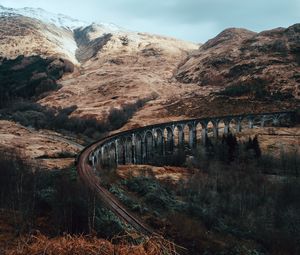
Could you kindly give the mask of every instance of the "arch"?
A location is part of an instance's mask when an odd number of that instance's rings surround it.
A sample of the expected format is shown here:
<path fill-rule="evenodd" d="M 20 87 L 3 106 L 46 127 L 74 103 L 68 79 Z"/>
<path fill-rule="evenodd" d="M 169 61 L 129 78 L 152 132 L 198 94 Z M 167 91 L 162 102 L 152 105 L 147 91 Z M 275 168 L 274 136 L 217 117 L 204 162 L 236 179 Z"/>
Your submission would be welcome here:
<path fill-rule="evenodd" d="M 174 136 L 174 146 L 177 147 L 183 147 L 184 145 L 184 136 L 183 129 L 182 125 L 176 125 L 173 132 Z"/>
<path fill-rule="evenodd" d="M 188 148 L 193 148 L 196 144 L 197 138 L 196 131 L 197 133 L 196 128 L 192 122 L 189 122 L 184 125 L 183 133 L 184 135 L 184 142 L 185 146 L 190 147 Z"/>
<path fill-rule="evenodd" d="M 117 164 L 117 159 L 116 146 L 115 142 L 112 142 L 109 147 L 109 150 L 110 166 L 116 166 Z"/>
<path fill-rule="evenodd" d="M 226 120 L 222 119 L 218 122 L 218 131 L 219 137 L 223 137 L 225 134 L 225 128 L 226 126 L 225 121 Z"/>
<path fill-rule="evenodd" d="M 253 127 L 251 128 L 260 128 L 262 125 L 262 115 L 253 115 L 255 116 L 250 116 L 249 119 L 253 121 Z"/>
<path fill-rule="evenodd" d="M 106 167 L 109 166 L 110 161 L 110 157 L 109 148 L 107 145 L 104 145 L 103 148 L 102 164 L 102 166 Z"/>
<path fill-rule="evenodd" d="M 169 154 L 173 152 L 174 144 L 174 136 L 173 131 L 171 127 L 168 126 L 164 128 L 164 132 L 163 134 L 165 145 L 165 153 L 168 153 Z"/>
<path fill-rule="evenodd" d="M 199 121 L 196 125 L 196 136 L 197 144 L 203 143 L 202 142 L 203 139 L 202 139 L 204 127 L 205 126 L 204 123 L 200 122 Z"/>
<path fill-rule="evenodd" d="M 236 134 L 238 129 L 238 120 L 236 118 L 232 118 L 231 120 L 230 118 L 229 125 L 229 133 Z"/>
<path fill-rule="evenodd" d="M 149 162 L 153 157 L 154 149 L 154 138 L 152 132 L 149 130 L 148 129 L 145 133 L 144 138 L 144 144 L 143 157 L 145 162 Z"/>
<path fill-rule="evenodd" d="M 117 150 L 118 156 L 118 164 L 126 164 L 126 153 L 125 144 L 125 140 L 124 138 L 120 138 L 118 141 L 118 146 Z"/>
<path fill-rule="evenodd" d="M 213 119 L 209 121 L 210 123 L 211 121 L 212 129 L 212 136 L 215 138 L 213 139 L 217 139 L 219 136 L 219 131 L 218 127 L 219 123 L 219 119 Z M 207 124 L 210 125 L 209 123 Z"/>
<path fill-rule="evenodd" d="M 157 128 L 154 132 L 154 141 L 155 153 L 157 153 L 159 155 L 163 155 L 164 153 L 164 133 L 162 129 L 161 128 Z"/>
<path fill-rule="evenodd" d="M 101 156 L 100 149 L 98 146 L 95 151 L 89 156 L 93 156 L 94 158 L 94 165 L 97 167 L 100 163 L 101 165 Z"/>
<path fill-rule="evenodd" d="M 241 132 L 242 132 L 246 131 L 250 129 L 250 120 L 248 116 L 244 116 L 240 118 L 240 122 Z"/>
<path fill-rule="evenodd" d="M 209 120 L 206 127 L 207 129 L 207 134 L 208 138 L 211 138 L 215 136 L 214 133 L 214 128 L 215 126 L 212 120 Z"/>
<path fill-rule="evenodd" d="M 139 134 L 135 134 L 134 151 L 135 151 L 134 155 L 135 153 L 135 163 L 140 164 L 144 163 L 143 162 L 143 147 L 142 136 Z"/>
<path fill-rule="evenodd" d="M 134 163 L 133 162 L 133 147 L 132 138 L 133 137 L 129 136 L 125 138 L 125 163 L 128 164 Z"/>

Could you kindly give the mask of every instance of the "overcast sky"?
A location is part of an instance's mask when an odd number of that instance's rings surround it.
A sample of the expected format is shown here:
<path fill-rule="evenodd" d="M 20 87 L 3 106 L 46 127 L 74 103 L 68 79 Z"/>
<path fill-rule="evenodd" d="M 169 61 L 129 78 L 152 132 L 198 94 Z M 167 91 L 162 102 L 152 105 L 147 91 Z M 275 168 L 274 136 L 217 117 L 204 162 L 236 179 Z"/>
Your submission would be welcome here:
<path fill-rule="evenodd" d="M 132 30 L 167 35 L 178 38 L 195 42 L 204 42 L 213 37 L 226 28 L 231 27 L 243 27 L 257 32 L 281 26 L 286 27 L 300 22 L 300 0 L 190 0 L 76 0 L 72 1 L 62 0 L 0 0 L 0 4 L 9 7 L 39 7 L 51 12 L 66 14 L 73 17 L 84 21 L 93 22 L 110 22 L 125 28 Z"/>

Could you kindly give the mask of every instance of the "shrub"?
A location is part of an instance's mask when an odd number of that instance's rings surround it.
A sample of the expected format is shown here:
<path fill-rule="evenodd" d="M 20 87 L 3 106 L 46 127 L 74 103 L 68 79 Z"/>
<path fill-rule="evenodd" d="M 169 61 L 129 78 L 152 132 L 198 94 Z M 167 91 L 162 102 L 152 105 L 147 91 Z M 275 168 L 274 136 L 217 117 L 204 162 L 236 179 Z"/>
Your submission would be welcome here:
<path fill-rule="evenodd" d="M 171 191 L 168 190 L 163 186 L 153 177 L 148 177 L 140 176 L 138 177 L 133 177 L 127 180 L 124 180 L 123 182 L 129 190 L 137 193 L 141 197 L 143 197 L 143 201 L 149 206 L 159 210 L 171 210 L 181 207 L 181 204 L 178 204 Z"/>
<path fill-rule="evenodd" d="M 47 219 L 48 227 L 40 230 L 48 234 L 77 233 L 89 233 L 93 230 L 103 237 L 111 237 L 123 231 L 125 227 L 121 223 L 111 212 L 107 210 L 95 199 L 95 195 L 89 192 L 78 180 L 76 169 L 72 168 L 61 171 L 40 171 L 38 168 L 34 169 L 20 158 L 13 150 L 11 153 L 0 153 L 0 207 L 10 209 L 16 214 L 20 213 L 22 218 L 22 224 L 16 224 L 16 229 L 21 233 L 39 228 L 38 222 L 38 218 L 42 217 Z"/>
<path fill-rule="evenodd" d="M 34 56 L 28 57 L 20 56 L 13 60 L 5 59 L 1 61 L 0 68 L 0 108 L 1 108 L 12 102 L 21 98 L 26 99 L 36 99 L 45 92 L 55 90 L 59 88 L 56 80 L 60 79 L 64 72 L 71 71 L 70 64 L 61 59 L 44 59 L 38 56 Z"/>
<path fill-rule="evenodd" d="M 224 90 L 219 92 L 218 94 L 221 95 L 232 97 L 237 97 L 246 95 L 250 95 L 257 99 L 264 99 L 268 94 L 268 93 L 265 87 L 265 82 L 254 81 L 253 83 L 247 82 L 249 83 L 241 84 L 237 84 L 226 87 Z"/>

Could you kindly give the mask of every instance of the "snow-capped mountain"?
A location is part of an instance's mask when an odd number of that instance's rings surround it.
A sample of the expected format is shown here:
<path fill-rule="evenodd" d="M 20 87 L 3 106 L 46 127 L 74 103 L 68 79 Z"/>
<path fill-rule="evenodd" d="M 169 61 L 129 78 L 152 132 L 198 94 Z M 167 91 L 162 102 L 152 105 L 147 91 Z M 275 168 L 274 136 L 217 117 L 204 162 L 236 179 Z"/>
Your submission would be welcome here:
<path fill-rule="evenodd" d="M 65 28 L 71 30 L 73 30 L 77 28 L 89 26 L 90 24 L 87 22 L 76 19 L 63 14 L 57 14 L 46 11 L 41 8 L 32 8 L 28 7 L 22 8 L 10 8 L 0 5 L 0 16 L 16 16 L 21 15 L 27 17 L 33 18 L 48 24 L 53 24 L 59 27 Z M 115 32 L 125 30 L 119 26 L 115 25 L 116 24 L 110 23 L 101 22 L 96 25 L 100 26 L 108 32 Z"/>
<path fill-rule="evenodd" d="M 15 9 L 17 8 L 7 8 L 3 6 L 0 5 L 0 16 L 15 16 L 20 15 L 28 17 L 37 19 L 45 23 L 51 24 L 68 29 L 73 30 L 80 27 L 88 26 L 89 24 L 86 22 L 75 19 L 62 14 L 56 14 L 49 12 L 46 11 L 40 8 L 28 8 L 30 7 L 21 8 Z"/>
<path fill-rule="evenodd" d="M 95 23 L 91 24 L 62 14 L 55 14 L 44 10 L 40 8 L 31 8 L 27 7 L 18 9 L 14 8 L 8 8 L 0 5 L 0 27 L 3 32 L 0 47 L 0 57 L 16 58 L 19 54 L 30 55 L 41 55 L 45 56 L 58 54 L 70 60 L 74 63 L 78 63 L 76 57 L 76 52 L 83 49 L 82 47 L 90 47 L 89 42 L 108 34 L 115 34 L 126 33 L 129 31 L 111 23 Z M 81 44 L 84 41 L 85 46 Z"/>
<path fill-rule="evenodd" d="M 144 49 L 146 54 L 157 54 L 143 47 L 155 47 L 164 48 L 168 52 L 172 49 L 176 51 L 180 48 L 195 48 L 195 45 L 185 44 L 180 47 L 181 43 L 174 39 L 140 33 L 128 30 L 111 23 L 89 23 L 75 19 L 62 14 L 55 14 L 44 10 L 40 8 L 31 8 L 27 7 L 18 9 L 5 7 L 0 5 L 0 29 L 2 32 L 0 38 L 0 57 L 15 58 L 20 55 L 30 56 L 33 55 L 39 55 L 44 57 L 53 56 L 65 58 L 78 65 L 95 57 L 100 54 L 103 56 L 107 53 L 109 57 L 112 52 L 118 53 L 126 51 L 131 52 L 139 52 Z"/>

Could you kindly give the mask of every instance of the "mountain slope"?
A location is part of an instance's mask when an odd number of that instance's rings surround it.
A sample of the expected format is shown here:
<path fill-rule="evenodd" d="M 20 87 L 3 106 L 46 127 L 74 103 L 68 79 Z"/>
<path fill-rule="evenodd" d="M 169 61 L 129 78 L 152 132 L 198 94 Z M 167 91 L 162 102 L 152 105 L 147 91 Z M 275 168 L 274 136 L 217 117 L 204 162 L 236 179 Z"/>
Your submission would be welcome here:
<path fill-rule="evenodd" d="M 123 108 L 127 105 L 136 103 L 140 98 L 149 101 L 134 114 L 125 128 L 187 117 L 256 111 L 275 111 L 299 106 L 299 81 L 300 77 L 299 62 L 299 25 L 262 32 L 258 34 L 244 29 L 231 28 L 224 31 L 200 47 L 196 44 L 162 36 L 140 33 L 126 30 L 114 25 L 106 23 L 86 25 L 68 17 L 50 14 L 42 10 L 26 9 L 19 11 L 2 7 L 0 14 L 0 57 L 14 58 L 20 55 L 30 56 L 37 55 L 46 58 L 67 59 L 75 64 L 74 72 L 64 74 L 58 82 L 63 86 L 57 91 L 53 91 L 39 101 L 40 104 L 54 108 L 64 108 L 76 105 L 76 109 L 71 115 L 84 118 L 93 118 L 104 121 L 115 108 Z"/>
<path fill-rule="evenodd" d="M 265 90 L 273 95 L 280 94 L 300 99 L 300 24 L 296 24 L 286 29 L 282 28 L 262 32 L 257 34 L 243 29 L 227 29 L 214 38 L 205 43 L 195 54 L 187 58 L 184 64 L 178 70 L 176 74 L 177 80 L 186 83 L 196 83 L 202 87 L 209 85 L 223 88 L 229 86 L 250 86 L 256 83 L 266 87 Z"/>
<path fill-rule="evenodd" d="M 79 49 L 76 55 L 82 60 L 80 70 L 64 77 L 61 81 L 63 87 L 58 91 L 40 101 L 40 103 L 53 107 L 57 105 L 64 107 L 75 101 L 78 108 L 73 114 L 83 117 L 92 117 L 103 120 L 114 107 L 120 108 L 129 103 L 135 103 L 138 99 L 149 98 L 157 98 L 153 101 L 148 103 L 145 107 L 151 117 L 155 116 L 154 109 L 150 106 L 153 104 L 156 109 L 158 116 L 162 117 L 162 113 L 164 110 L 162 106 L 170 97 L 187 93 L 190 89 L 184 88 L 176 81 L 171 81 L 173 74 L 177 67 L 178 63 L 187 57 L 190 52 L 198 48 L 198 45 L 170 38 L 142 33 L 122 31 L 107 33 L 103 31 L 101 26 L 94 25 L 83 29 L 75 30 L 75 34 L 79 43 Z M 190 86 L 192 90 L 196 90 L 197 86 Z"/>
<path fill-rule="evenodd" d="M 0 16 L 0 35 L 1 33 L 0 42 L 0 57 L 15 58 L 20 55 L 30 56 L 34 55 L 38 55 L 42 57 L 60 57 L 65 58 L 77 64 L 78 62 L 75 56 L 77 45 L 73 37 L 73 33 L 72 31 L 49 24 L 44 23 L 35 19 L 22 16 Z"/>
<path fill-rule="evenodd" d="M 56 14 L 48 12 L 40 8 L 30 8 L 28 7 L 16 9 L 17 8 L 7 8 L 1 5 L 0 6 L 0 16 L 12 17 L 17 16 L 23 16 L 35 19 L 40 21 L 46 24 L 52 24 L 58 27 L 60 27 L 71 30 L 88 25 L 87 23 L 61 14 Z"/>

